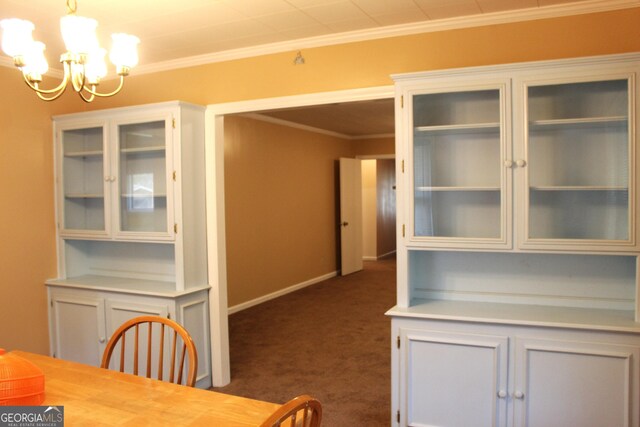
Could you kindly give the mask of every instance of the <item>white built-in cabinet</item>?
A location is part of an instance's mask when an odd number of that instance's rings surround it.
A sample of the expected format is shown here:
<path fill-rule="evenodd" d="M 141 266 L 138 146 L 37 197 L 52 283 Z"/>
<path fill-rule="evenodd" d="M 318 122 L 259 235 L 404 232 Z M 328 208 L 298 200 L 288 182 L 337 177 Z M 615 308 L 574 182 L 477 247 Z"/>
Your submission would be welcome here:
<path fill-rule="evenodd" d="M 106 343 L 113 332 L 124 322 L 133 317 L 150 314 L 172 318 L 185 326 L 194 339 L 198 352 L 197 387 L 211 386 L 206 245 L 204 162 L 204 108 L 180 102 L 163 103 L 74 114 L 54 117 L 55 172 L 58 242 L 58 277 L 47 281 L 50 304 L 51 353 L 56 357 L 99 366 Z"/>
<path fill-rule="evenodd" d="M 640 320 L 637 143 L 640 54 L 622 55 L 395 75 L 398 190 L 398 304 L 387 313 L 392 319 L 392 426 L 526 426 L 637 427 L 640 423 Z"/>

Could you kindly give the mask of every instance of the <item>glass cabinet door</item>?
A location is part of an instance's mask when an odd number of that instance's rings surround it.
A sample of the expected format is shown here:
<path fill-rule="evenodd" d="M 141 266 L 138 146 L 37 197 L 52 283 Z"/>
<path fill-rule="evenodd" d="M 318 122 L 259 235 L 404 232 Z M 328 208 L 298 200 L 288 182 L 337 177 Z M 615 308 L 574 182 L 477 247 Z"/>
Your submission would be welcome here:
<path fill-rule="evenodd" d="M 629 124 L 629 84 L 626 79 L 614 80 L 527 86 L 526 148 L 527 162 L 526 170 L 527 240 L 532 241 L 546 239 L 565 239 L 577 242 L 596 241 L 630 241 L 630 214 L 631 150 Z"/>
<path fill-rule="evenodd" d="M 413 210 L 413 233 L 415 237 L 436 240 L 440 238 L 450 241 L 470 239 L 493 240 L 505 238 L 504 210 L 505 178 L 502 158 L 506 158 L 503 125 L 504 109 L 503 105 L 504 87 L 456 92 L 416 94 L 412 96 L 412 155 L 414 203 Z"/>
<path fill-rule="evenodd" d="M 62 207 L 62 232 L 73 233 L 75 231 L 103 234 L 107 233 L 107 212 L 105 196 L 105 185 L 108 181 L 107 171 L 105 171 L 104 126 L 97 126 L 87 128 L 62 130 L 59 135 L 60 140 L 62 183 L 61 199 Z"/>
<path fill-rule="evenodd" d="M 167 146 L 167 120 L 161 120 L 139 123 L 117 124 L 119 181 L 118 189 L 119 211 L 119 232 L 130 232 L 157 233 L 168 234 L 169 228 L 167 201 L 168 195 Z"/>

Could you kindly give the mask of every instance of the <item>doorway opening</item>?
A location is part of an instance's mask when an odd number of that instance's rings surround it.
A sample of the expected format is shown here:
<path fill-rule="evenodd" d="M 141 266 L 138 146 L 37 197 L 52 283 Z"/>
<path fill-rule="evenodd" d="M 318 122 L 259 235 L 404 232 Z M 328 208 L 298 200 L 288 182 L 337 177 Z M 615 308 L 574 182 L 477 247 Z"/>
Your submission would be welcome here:
<path fill-rule="evenodd" d="M 228 306 L 235 306 L 232 300 L 228 299 L 227 276 L 232 266 L 227 264 L 228 246 L 229 239 L 225 230 L 227 226 L 225 204 L 239 192 L 230 192 L 225 199 L 225 117 L 241 113 L 272 112 L 270 120 L 285 120 L 272 115 L 281 114 L 285 110 L 293 111 L 293 107 L 317 107 L 331 105 L 344 105 L 362 101 L 391 100 L 393 96 L 393 87 L 382 87 L 329 93 L 225 104 L 212 105 L 207 108 L 206 130 L 207 146 L 206 156 L 207 172 L 207 223 L 210 294 L 210 328 L 211 332 L 213 379 L 215 387 L 227 384 L 230 380 L 229 339 L 228 332 Z M 269 259 L 270 253 L 260 256 L 248 256 L 247 260 L 263 259 L 264 277 L 270 275 L 265 266 Z M 251 230 L 244 230 L 245 235 L 233 237 L 235 241 L 240 240 L 251 243 L 252 235 Z M 265 157 L 258 167 L 273 167 L 273 158 Z M 263 209 L 252 212 L 255 219 L 270 213 Z M 285 229 L 278 241 L 286 244 L 288 236 Z M 310 185 L 305 188 L 305 192 L 313 192 L 321 186 Z M 276 291 L 265 296 L 265 300 L 278 296 Z M 259 226 L 257 219 L 249 228 Z M 290 162 L 289 167 L 296 168 L 295 162 Z M 361 140 L 356 139 L 353 145 L 359 145 Z M 307 232 L 313 229 L 314 225 L 309 225 Z M 260 302 L 260 298 L 253 298 L 255 303 Z M 335 216 L 331 226 L 335 229 Z M 311 283 L 298 283 L 302 287 Z M 343 116 L 342 122 L 350 122 Z M 309 149 L 308 145 L 297 149 Z M 286 157 L 291 157 L 293 153 L 288 153 Z M 395 120 L 390 116 L 391 123 Z"/>

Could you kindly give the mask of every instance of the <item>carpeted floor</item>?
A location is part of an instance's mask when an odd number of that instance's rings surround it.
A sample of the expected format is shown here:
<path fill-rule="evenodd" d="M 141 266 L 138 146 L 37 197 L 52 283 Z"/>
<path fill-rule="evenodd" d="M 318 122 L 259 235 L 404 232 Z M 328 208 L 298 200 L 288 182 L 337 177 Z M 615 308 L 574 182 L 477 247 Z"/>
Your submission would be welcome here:
<path fill-rule="evenodd" d="M 395 258 L 365 263 L 365 270 L 343 277 L 336 277 L 234 314 L 229 319 L 231 370 L 231 384 L 213 390 L 266 401 L 282 403 L 300 394 L 311 394 L 323 403 L 323 427 L 365 427 L 388 426 L 390 422 L 390 319 L 383 314 L 395 304 L 396 292 Z"/>

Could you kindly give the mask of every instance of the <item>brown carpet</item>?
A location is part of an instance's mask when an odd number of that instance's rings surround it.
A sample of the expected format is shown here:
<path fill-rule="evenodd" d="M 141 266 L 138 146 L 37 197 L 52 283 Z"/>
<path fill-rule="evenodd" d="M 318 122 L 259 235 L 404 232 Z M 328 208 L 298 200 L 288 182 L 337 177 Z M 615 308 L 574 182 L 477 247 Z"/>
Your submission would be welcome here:
<path fill-rule="evenodd" d="M 234 314 L 229 317 L 231 372 L 231 384 L 214 390 L 221 392 L 278 403 L 283 403 L 299 394 L 309 394 L 319 399 L 323 406 L 323 427 L 388 426 L 390 422 L 390 319 L 383 314 L 395 304 L 395 258 L 365 263 L 365 270 L 343 277 L 336 277 Z"/>

